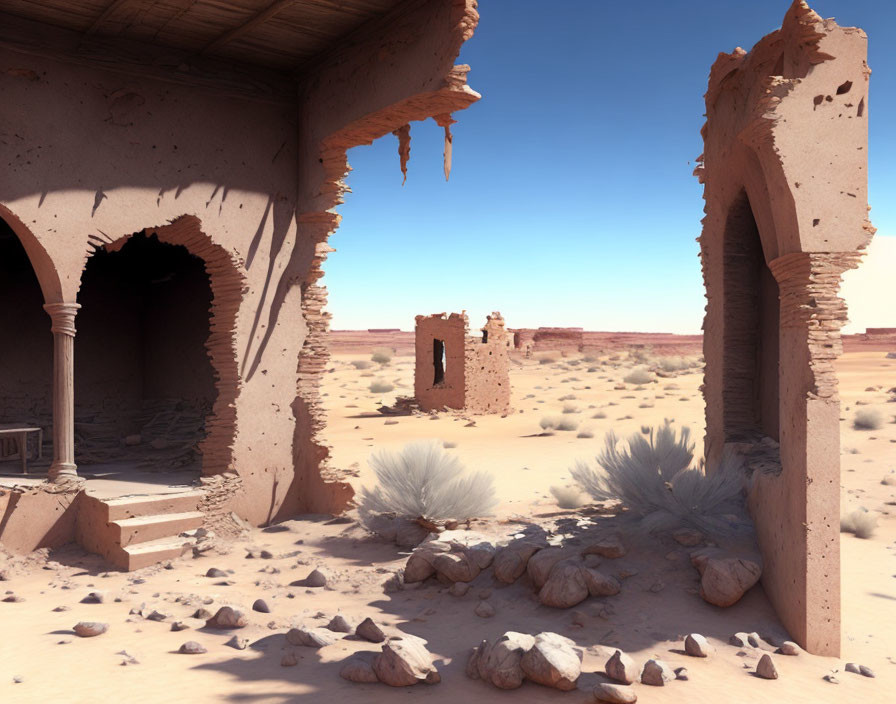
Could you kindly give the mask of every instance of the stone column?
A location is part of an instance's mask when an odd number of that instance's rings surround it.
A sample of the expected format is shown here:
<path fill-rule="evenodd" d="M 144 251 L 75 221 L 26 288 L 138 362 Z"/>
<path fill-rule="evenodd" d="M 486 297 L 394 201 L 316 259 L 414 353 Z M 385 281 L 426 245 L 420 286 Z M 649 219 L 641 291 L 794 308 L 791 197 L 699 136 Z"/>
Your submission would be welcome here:
<path fill-rule="evenodd" d="M 81 305 L 74 303 L 51 303 L 43 306 L 53 321 L 51 329 L 54 337 L 53 421 L 53 446 L 54 458 L 48 473 L 48 480 L 58 483 L 77 478 L 77 469 L 74 459 L 74 370 L 73 366 L 75 327 L 75 317 Z"/>

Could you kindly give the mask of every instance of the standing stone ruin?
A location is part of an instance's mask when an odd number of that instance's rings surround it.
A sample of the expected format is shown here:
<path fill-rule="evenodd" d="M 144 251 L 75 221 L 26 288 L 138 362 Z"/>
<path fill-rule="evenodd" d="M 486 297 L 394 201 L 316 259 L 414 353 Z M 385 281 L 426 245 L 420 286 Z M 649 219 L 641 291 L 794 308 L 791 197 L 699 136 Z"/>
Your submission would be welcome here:
<path fill-rule="evenodd" d="M 416 361 L 415 372 L 415 397 L 421 409 L 427 411 L 452 408 L 480 414 L 505 413 L 510 409 L 509 352 L 512 340 L 505 329 L 504 320 L 499 312 L 493 312 L 481 330 L 481 337 L 470 336 L 468 318 L 465 313 L 439 314 L 416 317 L 415 340 Z"/>
<path fill-rule="evenodd" d="M 840 328 L 846 323 L 846 304 L 837 296 L 842 272 L 857 266 L 874 232 L 867 215 L 867 135 L 869 70 L 866 60 L 867 38 L 863 31 L 823 19 L 799 0 L 788 10 L 781 28 L 760 40 L 749 53 L 740 48 L 720 55 L 712 67 L 706 99 L 705 149 L 695 173 L 704 185 L 705 213 L 700 245 L 707 300 L 704 333 L 706 422 L 705 455 L 711 468 L 729 446 L 745 456 L 750 479 L 748 500 L 763 557 L 763 585 L 781 619 L 796 641 L 812 653 L 837 656 L 840 648 L 839 463 L 840 408 L 834 362 L 841 351 Z"/>

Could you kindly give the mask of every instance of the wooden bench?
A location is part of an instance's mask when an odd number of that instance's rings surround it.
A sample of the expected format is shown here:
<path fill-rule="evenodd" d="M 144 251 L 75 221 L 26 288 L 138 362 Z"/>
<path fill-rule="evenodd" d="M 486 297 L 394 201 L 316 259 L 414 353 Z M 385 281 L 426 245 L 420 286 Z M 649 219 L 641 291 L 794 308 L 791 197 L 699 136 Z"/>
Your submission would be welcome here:
<path fill-rule="evenodd" d="M 0 451 L 0 459 L 6 459 L 17 454 L 22 463 L 22 473 L 27 475 L 27 464 L 29 455 L 28 448 L 28 436 L 37 433 L 37 441 L 35 455 L 36 459 L 42 459 L 42 440 L 43 432 L 42 428 L 36 427 L 9 425 L 0 425 Z M 7 454 L 6 450 L 14 442 L 16 446 L 17 452 Z"/>

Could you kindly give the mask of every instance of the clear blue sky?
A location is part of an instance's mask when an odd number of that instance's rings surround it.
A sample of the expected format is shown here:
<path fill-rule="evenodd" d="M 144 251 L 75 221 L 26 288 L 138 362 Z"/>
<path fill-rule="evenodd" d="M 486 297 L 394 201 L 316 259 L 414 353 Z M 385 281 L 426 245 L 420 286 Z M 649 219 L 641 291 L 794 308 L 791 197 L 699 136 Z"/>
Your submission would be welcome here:
<path fill-rule="evenodd" d="M 699 332 L 705 303 L 696 241 L 703 212 L 702 189 L 692 175 L 694 158 L 702 152 L 703 99 L 710 66 L 719 52 L 750 46 L 780 25 L 790 0 L 645 0 L 623 3 L 600 0 L 556 0 L 547 13 L 545 3 L 528 0 L 480 0 L 481 21 L 474 37 L 464 46 L 459 62 L 472 65 L 468 83 L 484 98 L 454 117 L 454 168 L 447 184 L 442 173 L 442 130 L 431 121 L 413 124 L 408 183 L 402 188 L 395 137 L 349 151 L 351 192 L 340 210 L 344 221 L 330 242 L 337 249 L 324 265 L 334 328 L 398 327 L 411 331 L 415 315 L 467 309 L 474 330 L 491 310 L 501 310 L 510 327 L 579 326 L 594 330 Z M 860 26 L 869 34 L 869 63 L 873 70 L 869 100 L 871 217 L 881 236 L 896 235 L 896 11 L 890 0 L 817 0 L 809 4 L 824 17 L 835 17 L 841 26 Z"/>

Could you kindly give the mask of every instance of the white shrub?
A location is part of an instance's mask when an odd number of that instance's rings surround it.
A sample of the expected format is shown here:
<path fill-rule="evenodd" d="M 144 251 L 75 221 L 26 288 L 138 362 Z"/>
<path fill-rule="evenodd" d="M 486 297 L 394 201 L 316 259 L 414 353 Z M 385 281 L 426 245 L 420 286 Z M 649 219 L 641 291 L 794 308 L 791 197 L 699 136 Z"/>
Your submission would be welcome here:
<path fill-rule="evenodd" d="M 638 367 L 634 369 L 627 375 L 623 377 L 623 383 L 640 385 L 649 383 L 653 380 L 653 376 L 646 367 Z"/>
<path fill-rule="evenodd" d="M 551 486 L 550 490 L 556 501 L 559 508 L 566 509 L 577 509 L 583 506 L 587 503 L 584 495 L 579 487 L 575 486 Z"/>
<path fill-rule="evenodd" d="M 372 382 L 369 386 L 369 391 L 373 393 L 386 393 L 390 392 L 394 390 L 394 385 L 385 380 L 380 379 Z"/>
<path fill-rule="evenodd" d="M 377 485 L 371 489 L 362 487 L 359 507 L 362 523 L 367 525 L 376 514 L 386 514 L 414 519 L 421 517 L 429 521 L 462 520 L 488 515 L 497 502 L 492 475 L 482 471 L 467 474 L 456 455 L 446 453 L 440 443 L 423 441 L 406 445 L 400 452 L 382 451 L 371 456 L 370 463 L 377 477 Z"/>
<path fill-rule="evenodd" d="M 393 354 L 392 349 L 381 347 L 373 350 L 371 358 L 372 361 L 380 364 L 387 364 L 391 361 Z"/>
<path fill-rule="evenodd" d="M 707 474 L 702 465 L 691 469 L 694 448 L 688 428 L 682 428 L 680 438 L 668 423 L 645 436 L 638 434 L 632 435 L 622 450 L 614 433 L 608 432 L 605 449 L 596 460 L 603 470 L 599 471 L 580 461 L 571 471 L 572 478 L 596 501 L 617 500 L 649 530 L 670 528 L 687 523 L 706 532 L 727 532 L 733 528 L 731 517 L 742 514 L 742 495 L 744 480 L 740 459 L 726 453 L 716 471 Z"/>
<path fill-rule="evenodd" d="M 874 409 L 861 409 L 855 413 L 853 424 L 854 428 L 860 430 L 875 430 L 880 428 L 883 423 L 883 418 L 880 412 Z"/>
<path fill-rule="evenodd" d="M 847 532 L 855 534 L 857 538 L 870 539 L 873 535 L 877 527 L 878 520 L 876 515 L 869 513 L 865 508 L 859 508 L 845 515 L 841 519 L 840 526 L 841 532 Z"/>

